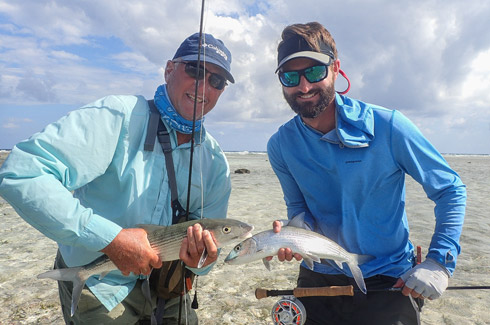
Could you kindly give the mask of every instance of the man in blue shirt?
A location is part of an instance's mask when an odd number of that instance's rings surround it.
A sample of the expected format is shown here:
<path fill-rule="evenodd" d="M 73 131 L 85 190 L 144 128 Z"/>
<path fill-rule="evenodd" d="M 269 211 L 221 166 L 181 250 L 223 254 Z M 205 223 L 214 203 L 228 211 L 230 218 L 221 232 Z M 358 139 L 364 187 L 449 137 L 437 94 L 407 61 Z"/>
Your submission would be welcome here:
<path fill-rule="evenodd" d="M 13 206 L 20 216 L 41 232 L 58 243 L 59 251 L 56 263 L 58 267 L 86 265 L 105 253 L 119 269 L 110 273 L 100 281 L 98 277 L 88 279 L 75 315 L 70 317 L 71 289 L 66 281 L 59 283 L 63 314 L 67 323 L 135 323 L 152 313 L 150 304 L 146 303 L 140 289 L 142 279 L 149 275 L 152 269 L 162 267 L 162 261 L 150 245 L 145 231 L 134 226 L 142 224 L 172 225 L 171 193 L 164 155 L 158 141 L 153 151 L 143 151 L 150 113 L 148 102 L 143 96 L 108 96 L 72 112 L 28 139 L 17 144 L 0 170 L 0 195 Z M 179 203 L 185 208 L 188 204 L 190 217 L 225 218 L 231 189 L 229 167 L 224 154 L 216 141 L 202 126 L 203 116 L 212 110 L 228 82 L 235 82 L 231 73 L 231 54 L 221 41 L 208 34 L 202 34 L 202 47 L 197 33 L 185 39 L 165 68 L 165 84 L 159 86 L 155 93 L 154 102 L 170 135 Z M 197 274 L 206 274 L 217 259 L 217 248 L 210 233 L 197 225 L 188 229 L 188 238 L 183 241 L 180 257 L 187 267 Z M 195 102 L 197 109 L 190 201 L 187 205 L 187 190 L 189 171 L 193 115 Z M 176 299 L 165 304 L 165 318 L 167 323 L 176 323 Z M 205 247 L 209 254 L 203 269 L 195 268 Z M 190 324 L 198 324 L 194 314 Z M 201 65 L 197 65 L 199 50 Z M 199 86 L 195 97 L 196 81 Z"/>
<path fill-rule="evenodd" d="M 271 164 L 282 186 L 289 219 L 304 212 L 304 227 L 325 235 L 352 253 L 372 256 L 372 260 L 360 265 L 367 287 L 367 295 L 357 294 L 353 297 L 318 297 L 300 298 L 307 310 L 307 324 L 420 324 L 420 318 L 415 299 L 436 299 L 443 293 L 455 268 L 457 256 L 460 252 L 459 240 L 464 218 L 466 199 L 466 188 L 458 176 L 439 153 L 410 121 L 401 113 L 335 93 L 335 80 L 341 71 L 335 43 L 329 32 L 321 24 L 315 23 L 297 24 L 286 27 L 279 45 L 277 71 L 285 99 L 297 115 L 278 129 L 268 142 L 268 152 Z M 405 208 L 405 177 L 406 173 L 421 184 L 428 197 L 435 203 L 435 228 L 426 260 L 414 267 L 413 247 L 409 240 L 409 230 Z M 313 271 L 301 265 L 297 287 L 313 287 L 352 284 L 352 275 L 348 268 L 340 269 L 335 263 L 315 263 Z M 282 248 L 277 255 L 280 260 L 302 259 L 288 248 Z M 403 288 L 401 292 L 369 292 L 374 289 L 386 289 L 393 286 Z M 282 223 L 275 221 L 273 226 L 276 232 L 280 231 Z"/>

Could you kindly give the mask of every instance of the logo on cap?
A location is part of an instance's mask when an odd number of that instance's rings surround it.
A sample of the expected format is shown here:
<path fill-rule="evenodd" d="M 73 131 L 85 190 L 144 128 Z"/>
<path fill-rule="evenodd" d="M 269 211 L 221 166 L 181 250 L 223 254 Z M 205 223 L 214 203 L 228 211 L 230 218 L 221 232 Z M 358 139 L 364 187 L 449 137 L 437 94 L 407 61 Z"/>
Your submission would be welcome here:
<path fill-rule="evenodd" d="M 204 43 L 202 45 L 203 47 L 207 47 L 216 51 L 216 53 L 220 55 L 226 60 L 228 60 L 228 57 L 224 51 L 212 44 Z"/>

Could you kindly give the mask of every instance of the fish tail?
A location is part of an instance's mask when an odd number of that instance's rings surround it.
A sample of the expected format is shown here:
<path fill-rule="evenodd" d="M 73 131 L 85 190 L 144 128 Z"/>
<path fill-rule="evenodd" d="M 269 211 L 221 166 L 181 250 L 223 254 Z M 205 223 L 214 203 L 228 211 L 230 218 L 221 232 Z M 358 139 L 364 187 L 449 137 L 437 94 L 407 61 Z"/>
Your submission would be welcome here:
<path fill-rule="evenodd" d="M 362 272 L 358 266 L 357 263 L 353 262 L 347 262 L 347 263 L 357 285 L 360 290 L 365 294 L 367 293 L 367 289 L 364 280 Z"/>
<path fill-rule="evenodd" d="M 61 281 L 69 281 L 73 282 L 75 278 L 80 278 L 79 274 L 82 269 L 81 267 L 73 267 L 75 268 L 70 268 L 54 269 L 43 273 L 38 275 L 37 278 L 39 279 L 43 279 L 47 278 L 56 280 Z"/>
<path fill-rule="evenodd" d="M 374 259 L 376 257 L 369 255 L 364 255 L 352 254 L 355 256 L 356 262 L 359 266 L 360 265 L 364 264 Z"/>
<path fill-rule="evenodd" d="M 56 269 L 48 271 L 38 275 L 37 278 L 40 279 L 48 278 L 60 281 L 69 281 L 73 283 L 72 298 L 71 312 L 71 316 L 73 316 L 76 310 L 78 303 L 80 299 L 83 288 L 88 277 L 82 277 L 82 272 L 83 268 L 79 267 L 73 267 L 75 268 Z"/>

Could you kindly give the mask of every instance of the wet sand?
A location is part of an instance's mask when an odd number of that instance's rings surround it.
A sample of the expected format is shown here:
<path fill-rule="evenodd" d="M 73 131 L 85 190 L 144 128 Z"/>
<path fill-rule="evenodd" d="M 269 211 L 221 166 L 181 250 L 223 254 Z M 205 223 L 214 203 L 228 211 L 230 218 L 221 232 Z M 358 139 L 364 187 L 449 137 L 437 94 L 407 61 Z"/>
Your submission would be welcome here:
<path fill-rule="evenodd" d="M 4 200 L 0 199 L 0 324 L 63 324 L 58 299 L 56 282 L 51 280 L 37 280 L 36 275 L 51 268 L 56 252 L 56 244 L 42 235 L 22 220 Z M 234 246 L 230 245 L 224 248 L 215 268 L 209 275 L 199 278 L 198 289 L 200 325 L 225 324 L 271 324 L 270 312 L 272 307 L 279 297 L 257 300 L 254 295 L 255 288 L 294 289 L 300 262 L 282 263 L 272 260 L 270 273 L 260 261 L 240 266 L 225 265 L 223 259 Z M 487 203 L 490 196 L 490 156 L 446 156 L 449 163 L 460 175 L 468 188 L 468 203 L 465 224 L 461 240 L 462 250 L 454 276 L 450 281 L 450 286 L 490 285 L 490 256 L 488 252 L 490 245 L 490 215 Z M 285 218 L 286 210 L 279 184 L 267 160 L 267 155 L 262 153 L 227 153 L 232 173 L 232 192 L 228 217 L 255 224 L 255 233 L 269 228 L 273 220 Z M 490 290 L 456 290 L 445 292 L 441 298 L 434 301 L 427 301 L 422 314 L 422 324 L 490 324 Z M 434 226 L 433 203 L 427 199 L 421 187 L 411 179 L 407 179 L 407 211 L 411 228 L 411 239 L 415 245 L 421 245 L 425 256 Z M 233 171 L 240 168 L 250 169 L 250 174 L 234 174 Z M 6 152 L 0 152 L 0 165 L 6 156 Z"/>

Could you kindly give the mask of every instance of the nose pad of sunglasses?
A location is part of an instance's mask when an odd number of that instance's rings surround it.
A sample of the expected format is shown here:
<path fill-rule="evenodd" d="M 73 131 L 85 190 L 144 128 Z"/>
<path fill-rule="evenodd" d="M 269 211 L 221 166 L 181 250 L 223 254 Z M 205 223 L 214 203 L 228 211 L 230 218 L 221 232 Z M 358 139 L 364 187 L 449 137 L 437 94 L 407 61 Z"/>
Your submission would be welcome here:
<path fill-rule="evenodd" d="M 195 67 L 197 66 L 192 64 L 187 63 L 185 66 L 185 71 L 190 77 L 195 78 L 199 80 L 203 80 L 206 73 L 205 69 L 201 67 L 199 68 Z"/>

